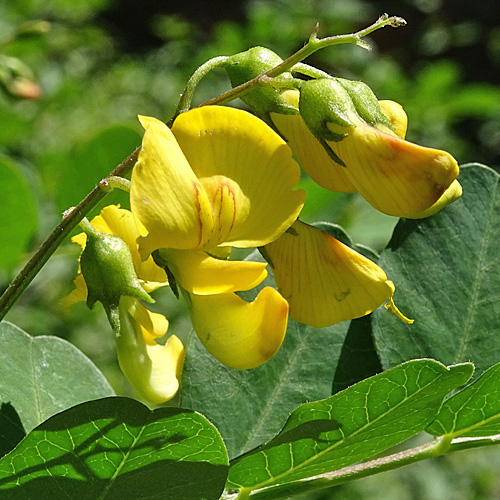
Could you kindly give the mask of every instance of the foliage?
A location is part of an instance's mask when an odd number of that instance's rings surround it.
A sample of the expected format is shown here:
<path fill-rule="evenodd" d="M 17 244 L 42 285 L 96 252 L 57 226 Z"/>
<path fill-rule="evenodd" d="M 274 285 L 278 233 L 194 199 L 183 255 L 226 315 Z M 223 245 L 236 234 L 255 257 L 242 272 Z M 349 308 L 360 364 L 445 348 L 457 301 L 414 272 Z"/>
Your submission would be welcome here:
<path fill-rule="evenodd" d="M 151 409 L 138 401 L 117 367 L 113 342 L 101 308 L 91 312 L 79 306 L 68 312 L 60 305 L 76 272 L 77 245 L 62 245 L 0 326 L 0 498 L 50 498 L 58 488 L 71 498 L 237 498 L 273 499 L 298 497 L 322 499 L 370 496 L 370 483 L 342 483 L 462 449 L 470 450 L 434 463 L 434 478 L 424 462 L 413 465 L 424 498 L 432 498 L 426 487 L 443 484 L 445 475 L 484 478 L 472 486 L 487 499 L 499 483 L 486 470 L 457 472 L 475 447 L 496 444 L 500 436 L 499 373 L 499 330 L 498 189 L 500 88 L 489 81 L 476 81 L 452 55 L 453 41 L 444 46 L 431 42 L 446 28 L 450 40 L 460 32 L 460 23 L 443 26 L 431 15 L 410 49 L 422 58 L 411 62 L 403 56 L 404 29 L 387 31 L 371 37 L 372 53 L 348 45 L 316 52 L 308 61 L 333 74 L 367 81 L 378 96 L 402 102 L 410 118 L 409 140 L 449 150 L 464 163 L 482 161 L 461 167 L 462 198 L 431 218 L 399 221 L 375 211 L 356 195 L 326 192 L 304 175 L 300 184 L 308 193 L 302 217 L 306 222 L 328 221 L 320 227 L 376 261 L 396 285 L 395 302 L 416 324 L 408 326 L 381 308 L 367 317 L 319 329 L 289 319 L 285 340 L 278 354 L 263 366 L 243 371 L 228 368 L 210 356 L 190 329 L 186 309 L 166 290 L 156 292 L 155 312 L 169 311 L 170 328 L 185 340 L 187 354 L 179 396 L 161 408 Z M 285 57 L 301 46 L 318 20 L 321 34 L 350 32 L 370 22 L 387 7 L 363 2 L 248 1 L 243 23 L 228 19 L 218 22 L 208 34 L 193 20 L 180 13 L 159 13 L 152 23 L 158 46 L 141 45 L 125 52 L 126 43 L 105 24 L 113 5 L 108 0 L 43 2 L 20 0 L 0 5 L 0 26 L 7 35 L 0 42 L 0 52 L 25 64 L 20 74 L 41 87 L 40 99 L 23 99 L 4 83 L 0 99 L 0 173 L 4 197 L 0 243 L 0 280 L 4 289 L 65 210 L 76 204 L 141 142 L 141 133 L 136 113 L 170 119 L 187 79 L 198 66 L 213 56 L 233 54 L 254 45 L 265 45 Z M 211 73 L 194 95 L 196 105 L 230 88 L 226 78 L 220 70 Z M 113 191 L 105 200 L 129 208 L 128 196 Z M 394 472 L 386 488 L 401 495 L 401 487 Z M 23 23 L 28 20 L 50 21 L 30 32 Z M 422 16 L 413 5 L 426 2 L 403 2 L 403 8 Z M 340 223 L 353 239 L 331 225 Z M 256 291 L 240 293 L 250 301 Z M 491 35 L 489 51 L 498 50 Z M 264 261 L 256 252 L 246 258 Z M 271 275 L 261 286 L 275 284 Z M 445 488 L 456 488 L 451 479 Z"/>

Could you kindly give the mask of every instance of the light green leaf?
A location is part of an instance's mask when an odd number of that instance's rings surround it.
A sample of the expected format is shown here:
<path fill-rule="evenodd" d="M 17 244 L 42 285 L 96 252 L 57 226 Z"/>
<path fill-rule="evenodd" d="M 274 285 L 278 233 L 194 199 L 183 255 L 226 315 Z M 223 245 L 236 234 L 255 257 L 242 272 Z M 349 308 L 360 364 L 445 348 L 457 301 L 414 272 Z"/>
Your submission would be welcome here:
<path fill-rule="evenodd" d="M 227 474 L 228 459 L 221 437 L 213 425 L 197 412 L 175 408 L 163 408 L 153 411 L 135 400 L 124 398 L 107 398 L 81 404 L 54 416 L 36 428 L 9 454 L 0 461 L 0 498 L 22 499 L 53 500 L 57 498 L 72 498 L 84 500 L 136 500 L 140 499 L 211 500 L 219 499 Z"/>
<path fill-rule="evenodd" d="M 445 395 L 455 388 L 465 383 L 472 375 L 473 367 L 470 363 L 447 367 L 433 360 L 414 360 L 363 381 L 325 400 L 302 405 L 294 411 L 280 434 L 268 443 L 232 462 L 227 487 L 234 488 L 254 489 L 292 482 L 342 468 L 367 459 L 407 439 L 425 428 L 435 417 Z"/>
<path fill-rule="evenodd" d="M 430 218 L 419 220 L 401 220 L 396 227 L 392 240 L 382 253 L 379 263 L 396 286 L 394 300 L 404 314 L 416 320 L 413 325 L 407 325 L 383 311 L 376 311 L 373 315 L 374 341 L 385 369 L 409 359 L 430 357 L 447 364 L 471 360 L 476 365 L 476 374 L 481 372 L 500 361 L 500 176 L 488 167 L 472 165 L 461 168 L 459 180 L 463 187 L 463 197 Z"/>
<path fill-rule="evenodd" d="M 2 229 L 0 233 L 0 268 L 10 268 L 18 264 L 23 253 L 27 251 L 27 247 L 37 227 L 37 210 L 34 198 L 30 188 L 15 164 L 6 158 L 0 157 L 0 175 L 2 191 L 1 211 L 2 217 Z"/>
<path fill-rule="evenodd" d="M 500 434 L 500 363 L 488 370 L 473 383 L 446 401 L 436 418 L 426 430 L 431 434 L 439 436 L 448 435 L 452 437 L 482 437 L 491 435 Z"/>
<path fill-rule="evenodd" d="M 102 374 L 84 354 L 68 342 L 57 337 L 49 336 L 32 337 L 18 327 L 4 321 L 0 323 L 0 351 L 2 355 L 0 366 L 0 421 L 2 425 L 0 435 L 0 454 L 10 451 L 24 435 L 49 417 L 76 404 L 115 394 Z"/>

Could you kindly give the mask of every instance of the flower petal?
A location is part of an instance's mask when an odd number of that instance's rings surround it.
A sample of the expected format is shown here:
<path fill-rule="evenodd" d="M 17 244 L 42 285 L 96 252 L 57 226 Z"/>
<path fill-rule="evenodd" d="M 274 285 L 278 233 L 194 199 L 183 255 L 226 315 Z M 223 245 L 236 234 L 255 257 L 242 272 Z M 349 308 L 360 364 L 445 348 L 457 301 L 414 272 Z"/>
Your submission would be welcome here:
<path fill-rule="evenodd" d="M 447 152 L 417 145 L 401 139 L 394 135 L 378 130 L 352 115 L 351 119 L 355 126 L 348 129 L 346 137 L 338 142 L 326 141 L 346 166 L 346 174 L 364 198 L 378 210 L 392 216 L 415 218 L 437 202 L 458 176 L 459 170 L 456 160 Z M 329 122 L 328 126 L 333 132 L 340 133 L 339 127 Z M 343 127 L 342 132 L 347 132 Z"/>
<path fill-rule="evenodd" d="M 225 294 L 206 296 L 191 295 L 191 315 L 193 327 L 201 341 L 210 353 L 223 364 L 236 369 L 247 369 L 256 367 L 268 361 L 279 349 L 286 333 L 288 304 L 274 288 L 266 287 L 259 294 L 255 300 L 251 303 L 246 302 L 234 294 Z"/>
<path fill-rule="evenodd" d="M 70 307 L 79 302 L 85 302 L 87 298 L 88 292 L 87 286 L 83 275 L 79 272 L 76 277 L 73 281 L 75 287 L 70 294 L 65 297 L 62 301 L 62 305 L 65 310 L 68 310 Z"/>
<path fill-rule="evenodd" d="M 231 261 L 217 259 L 208 255 L 204 252 L 168 250 L 162 251 L 161 255 L 167 262 L 170 269 L 178 282 L 186 291 L 200 295 L 209 295 L 248 290 L 256 286 L 267 277 L 266 263 L 247 261 Z"/>
<path fill-rule="evenodd" d="M 417 214 L 412 215 L 410 218 L 418 219 L 427 217 L 436 213 L 447 205 L 450 204 L 460 198 L 462 194 L 462 188 L 458 180 L 455 180 L 450 186 L 434 204 L 424 211 Z"/>
<path fill-rule="evenodd" d="M 394 290 L 394 286 L 382 269 L 371 261 L 340 242 L 323 231 L 298 221 L 292 227 L 293 231 L 285 233 L 282 237 L 265 247 L 267 254 L 271 260 L 276 283 L 280 292 L 290 305 L 290 317 L 298 321 L 316 327 L 326 327 L 344 320 L 357 318 L 370 313 L 392 297 Z"/>
<path fill-rule="evenodd" d="M 160 314 L 152 312 L 147 309 L 138 301 L 134 306 L 129 308 L 129 313 L 140 327 L 144 340 L 149 345 L 156 345 L 156 340 L 164 336 L 167 332 L 169 323 L 166 317 Z"/>
<path fill-rule="evenodd" d="M 408 119 L 406 114 L 402 106 L 398 103 L 394 101 L 388 100 L 378 101 L 381 109 L 384 114 L 389 120 L 394 129 L 392 133 L 398 137 L 404 140 L 406 134 L 407 128 Z"/>
<path fill-rule="evenodd" d="M 287 142 L 299 164 L 318 185 L 335 192 L 353 192 L 357 191 L 345 173 L 345 168 L 332 159 L 320 143 L 307 127 L 299 113 L 295 115 L 271 113 L 271 120 Z M 294 90 L 282 92 L 282 97 L 290 104 L 298 108 L 299 92 Z"/>
<path fill-rule="evenodd" d="M 242 110 L 219 106 L 206 106 L 183 113 L 175 120 L 172 130 L 193 171 L 200 181 L 214 208 L 214 233 L 209 246 L 226 245 L 242 247 L 260 246 L 275 239 L 286 230 L 297 217 L 303 205 L 305 194 L 302 190 L 293 191 L 300 179 L 300 168 L 291 157 L 291 151 L 282 139 L 261 120 Z"/>
<path fill-rule="evenodd" d="M 137 241 L 138 238 L 147 234 L 147 231 L 138 218 L 133 215 L 129 210 L 122 209 L 115 205 L 111 205 L 103 208 L 100 214 L 92 219 L 91 223 L 98 231 L 115 235 L 123 239 L 130 249 L 135 269 L 137 274 L 145 289 L 148 293 L 160 287 L 168 284 L 165 271 L 155 264 L 151 256 L 143 262 L 139 253 Z"/>
<path fill-rule="evenodd" d="M 137 216 L 147 229 L 148 235 L 138 240 L 142 255 L 148 255 L 157 248 L 195 249 L 204 246 L 211 236 L 213 229 L 212 209 L 208 197 L 178 145 L 168 126 L 158 120 L 148 117 L 141 117 L 141 122 L 146 129 L 138 161 L 133 170 L 131 181 L 130 199 L 132 212 Z"/>
<path fill-rule="evenodd" d="M 158 404 L 166 402 L 175 395 L 179 387 L 180 380 L 185 353 L 181 342 L 174 334 L 170 337 L 165 345 L 145 343 L 143 329 L 149 326 L 138 322 L 136 318 L 142 318 L 144 313 L 138 313 L 135 309 L 144 307 L 137 300 L 126 297 L 122 297 L 119 310 L 120 316 L 120 329 L 116 336 L 117 353 L 120 367 L 131 385 L 140 396 L 151 403 Z M 154 324 L 156 320 L 151 320 L 150 324 Z"/>

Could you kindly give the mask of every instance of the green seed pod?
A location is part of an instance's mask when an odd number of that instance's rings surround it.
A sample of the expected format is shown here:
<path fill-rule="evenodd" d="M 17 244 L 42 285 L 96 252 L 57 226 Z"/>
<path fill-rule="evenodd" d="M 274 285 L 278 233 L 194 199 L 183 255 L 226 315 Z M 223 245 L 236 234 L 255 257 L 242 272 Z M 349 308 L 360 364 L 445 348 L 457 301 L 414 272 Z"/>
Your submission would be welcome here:
<path fill-rule="evenodd" d="M 143 289 L 137 277 L 129 248 L 123 240 L 116 236 L 86 229 L 87 242 L 80 259 L 81 271 L 88 288 L 87 304 L 89 308 L 93 307 L 96 301 L 100 301 L 106 310 L 117 307 L 121 296 L 128 296 L 144 300 L 150 303 L 154 301 Z"/>
<path fill-rule="evenodd" d="M 227 58 L 227 60 L 223 65 L 227 72 L 233 87 L 240 85 L 275 67 L 284 61 L 279 56 L 269 49 L 262 47 L 254 47 L 246 51 L 236 54 Z M 267 118 L 270 112 L 286 114 L 295 114 L 299 111 L 281 98 L 281 92 L 285 89 L 289 89 L 294 88 L 293 83 L 293 78 L 290 72 L 284 72 L 275 79 L 283 83 L 283 88 L 275 88 L 272 84 L 262 82 L 256 85 L 252 89 L 241 96 L 242 100 L 259 116 Z M 286 86 L 289 81 L 290 85 Z"/>

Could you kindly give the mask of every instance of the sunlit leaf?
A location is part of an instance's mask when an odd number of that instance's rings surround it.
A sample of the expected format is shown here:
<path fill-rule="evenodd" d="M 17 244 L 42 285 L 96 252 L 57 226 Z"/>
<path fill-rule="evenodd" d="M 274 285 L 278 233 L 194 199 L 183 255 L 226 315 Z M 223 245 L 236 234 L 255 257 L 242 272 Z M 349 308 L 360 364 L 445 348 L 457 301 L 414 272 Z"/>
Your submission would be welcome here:
<path fill-rule="evenodd" d="M 447 434 L 454 438 L 462 436 L 477 437 L 500 434 L 500 363 L 488 370 L 473 383 L 446 401 L 436 418 L 426 430 L 431 434 L 440 436 Z"/>
<path fill-rule="evenodd" d="M 209 355 L 194 334 L 188 346 L 181 390 L 181 406 L 195 409 L 201 412 L 215 424 L 224 438 L 230 457 L 234 457 L 270 439 L 281 429 L 290 413 L 299 405 L 310 400 L 331 396 L 332 383 L 349 322 L 328 328 L 316 329 L 290 320 L 284 343 L 278 353 L 267 363 L 257 368 L 241 371 L 226 367 Z"/>
<path fill-rule="evenodd" d="M 111 500 L 163 499 L 188 500 L 219 500 L 227 474 L 227 455 L 221 437 L 213 425 L 197 412 L 175 408 L 163 408 L 152 411 L 137 401 L 125 398 L 107 398 L 81 404 L 54 416 L 36 428 L 9 454 L 0 461 L 0 498 L 9 495 L 17 500 L 67 498 Z"/>
<path fill-rule="evenodd" d="M 367 459 L 407 439 L 422 430 L 435 418 L 445 394 L 469 380 L 474 367 L 470 364 L 455 365 L 448 368 L 434 360 L 414 360 L 363 381 L 325 400 L 303 405 L 293 412 L 282 431 L 276 438 L 240 458 L 235 459 L 230 468 L 228 487 L 252 489 L 287 483 L 335 470 Z"/>
<path fill-rule="evenodd" d="M 32 337 L 19 328 L 7 322 L 0 322 L 0 351 L 2 355 L 0 366 L 0 439 L 0 456 L 11 450 L 23 436 L 49 417 L 76 404 L 115 394 L 102 374 L 86 356 L 70 343 L 57 337 L 49 336 Z"/>
<path fill-rule="evenodd" d="M 396 285 L 395 302 L 405 315 L 415 320 L 414 324 L 408 325 L 378 309 L 373 315 L 374 340 L 383 366 L 387 368 L 409 359 L 430 357 L 447 364 L 465 361 L 473 361 L 479 374 L 500 360 L 500 176 L 488 167 L 473 165 L 461 168 L 459 179 L 464 191 L 462 198 L 435 215 L 423 220 L 400 220 L 387 249 L 382 252 L 379 264 Z"/>

